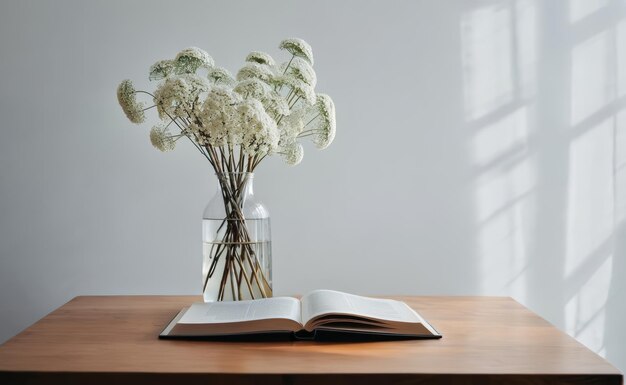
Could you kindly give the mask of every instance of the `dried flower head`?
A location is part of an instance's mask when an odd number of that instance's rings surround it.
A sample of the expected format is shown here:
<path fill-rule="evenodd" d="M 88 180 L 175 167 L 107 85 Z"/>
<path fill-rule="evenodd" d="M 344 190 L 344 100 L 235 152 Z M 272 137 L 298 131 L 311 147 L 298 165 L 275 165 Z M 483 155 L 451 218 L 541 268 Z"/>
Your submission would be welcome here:
<path fill-rule="evenodd" d="M 195 73 L 198 68 L 211 68 L 214 66 L 214 62 L 210 55 L 205 51 L 196 47 L 190 47 L 179 52 L 174 60 L 175 66 L 175 72 L 178 74 L 188 74 Z"/>
<path fill-rule="evenodd" d="M 191 130 L 195 130 L 200 145 L 209 144 L 213 146 L 222 146 L 228 143 L 235 145 L 241 142 L 241 134 L 239 131 L 239 114 L 237 107 L 242 101 L 241 96 L 233 91 L 229 88 L 222 86 L 214 86 L 207 95 L 205 100 L 200 109 L 198 116 L 202 126 L 193 126 Z"/>
<path fill-rule="evenodd" d="M 149 76 L 149 80 L 160 80 L 165 78 L 170 75 L 174 72 L 175 62 L 171 60 L 160 60 L 153 64 L 150 68 Z"/>
<path fill-rule="evenodd" d="M 315 106 L 319 114 L 319 119 L 315 135 L 313 141 L 319 149 L 325 149 L 331 144 L 334 139 L 336 132 L 336 125 L 335 108 L 334 103 L 328 95 L 324 94 L 318 94 Z"/>
<path fill-rule="evenodd" d="M 248 99 L 239 104 L 238 111 L 240 120 L 238 128 L 242 133 L 241 147 L 245 154 L 262 156 L 272 154 L 277 148 L 280 137 L 275 121 L 268 115 L 260 102 L 254 99 Z"/>
<path fill-rule="evenodd" d="M 305 118 L 308 114 L 310 107 L 300 108 L 290 111 L 290 115 L 281 118 L 278 127 L 280 134 L 280 146 L 285 147 L 295 141 L 299 134 L 303 132 L 305 127 Z"/>
<path fill-rule="evenodd" d="M 260 98 L 261 101 L 266 110 L 275 120 L 282 116 L 286 116 L 290 114 L 289 106 L 285 98 L 276 91 L 271 90 L 264 96 Z"/>
<path fill-rule="evenodd" d="M 178 76 L 171 76 L 166 78 L 164 82 L 160 84 L 154 94 L 154 99 L 159 115 L 163 119 L 170 117 L 188 117 L 188 113 L 193 111 L 195 107 L 200 104 L 200 95 L 209 90 L 210 86 L 207 79 L 195 74 L 186 74 Z"/>
<path fill-rule="evenodd" d="M 156 126 L 151 129 L 150 134 L 150 140 L 153 146 L 163 152 L 172 151 L 175 147 L 175 141 L 173 136 L 171 136 L 166 127 Z"/>
<path fill-rule="evenodd" d="M 258 79 L 254 78 L 248 78 L 237 83 L 233 90 L 245 98 L 251 98 L 260 99 L 270 92 L 270 87 L 264 82 Z"/>
<path fill-rule="evenodd" d="M 303 147 L 300 143 L 296 142 L 292 142 L 288 146 L 284 148 L 281 154 L 286 163 L 289 165 L 295 166 L 301 162 L 303 158 Z"/>
<path fill-rule="evenodd" d="M 118 101 L 127 118 L 132 122 L 138 124 L 145 121 L 144 104 L 136 100 L 136 91 L 133 84 L 130 80 L 123 80 L 117 88 L 117 95 Z"/>
<path fill-rule="evenodd" d="M 289 52 L 294 56 L 301 57 L 306 60 L 312 65 L 314 64 L 312 49 L 310 45 L 302 39 L 294 38 L 282 40 L 279 46 L 280 49 L 283 49 Z"/>
<path fill-rule="evenodd" d="M 268 54 L 264 52 L 257 51 L 253 51 L 246 57 L 245 61 L 248 62 L 255 62 L 259 64 L 264 64 L 266 65 L 273 66 L 275 63 L 272 57 Z"/>
<path fill-rule="evenodd" d="M 268 83 L 272 82 L 275 75 L 270 67 L 264 64 L 254 63 L 256 62 L 251 62 L 242 67 L 237 74 L 237 80 L 241 81 L 247 79 L 258 79 Z"/>
<path fill-rule="evenodd" d="M 274 81 L 274 85 L 275 84 L 282 87 L 285 86 L 289 87 L 295 94 L 307 104 L 312 105 L 315 103 L 316 98 L 314 90 L 312 86 L 297 78 L 289 74 L 285 74 L 277 77 Z"/>
<path fill-rule="evenodd" d="M 214 84 L 222 84 L 229 85 L 234 84 L 235 80 L 232 74 L 227 69 L 220 67 L 215 67 L 210 70 L 208 74 L 208 78 L 213 81 Z"/>
<path fill-rule="evenodd" d="M 317 79 L 316 74 L 312 66 L 305 60 L 298 57 L 294 57 L 290 62 L 283 63 L 281 66 L 281 73 L 285 73 L 285 75 L 291 75 L 296 78 L 304 82 L 312 87 L 316 86 Z"/>

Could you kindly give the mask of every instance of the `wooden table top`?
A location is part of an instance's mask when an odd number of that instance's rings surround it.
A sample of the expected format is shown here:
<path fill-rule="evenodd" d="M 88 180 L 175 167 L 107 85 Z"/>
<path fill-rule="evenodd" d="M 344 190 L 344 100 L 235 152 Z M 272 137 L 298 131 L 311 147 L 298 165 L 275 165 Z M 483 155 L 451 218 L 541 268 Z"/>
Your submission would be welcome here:
<path fill-rule="evenodd" d="M 623 380 L 620 372 L 606 361 L 510 298 L 500 297 L 393 297 L 405 302 L 415 309 L 443 334 L 443 339 L 352 343 L 300 341 L 262 342 L 234 342 L 159 340 L 157 335 L 182 307 L 202 299 L 194 296 L 82 296 L 75 298 L 4 344 L 0 346 L 0 383 L 137 384 L 188 384 L 252 383 L 285 384 L 402 383 L 481 384 L 485 383 L 536 384 L 550 383 L 621 384 Z"/>

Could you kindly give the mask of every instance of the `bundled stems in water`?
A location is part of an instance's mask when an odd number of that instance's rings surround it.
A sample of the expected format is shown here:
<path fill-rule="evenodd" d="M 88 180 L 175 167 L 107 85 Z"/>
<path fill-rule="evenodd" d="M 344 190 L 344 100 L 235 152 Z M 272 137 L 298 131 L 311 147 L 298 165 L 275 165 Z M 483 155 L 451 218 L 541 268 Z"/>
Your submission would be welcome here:
<path fill-rule="evenodd" d="M 229 291 L 233 300 L 264 298 L 272 296 L 272 289 L 266 277 L 254 247 L 255 243 L 250 234 L 243 211 L 245 188 L 249 174 L 244 172 L 218 173 L 218 181 L 220 185 L 226 214 L 216 232 L 216 239 L 210 250 L 211 261 L 203 283 L 203 291 L 206 290 L 209 280 L 222 275 L 217 296 L 218 301 L 224 300 L 226 295 Z M 224 159 L 234 159 L 230 150 L 230 156 L 224 156 Z M 220 264 L 222 258 L 224 263 Z"/>

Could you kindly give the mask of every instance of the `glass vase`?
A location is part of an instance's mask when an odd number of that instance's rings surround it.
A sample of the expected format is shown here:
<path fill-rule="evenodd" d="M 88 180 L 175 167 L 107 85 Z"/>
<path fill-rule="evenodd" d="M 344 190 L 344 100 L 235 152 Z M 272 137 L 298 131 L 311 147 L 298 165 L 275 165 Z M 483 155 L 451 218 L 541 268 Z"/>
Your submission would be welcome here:
<path fill-rule="evenodd" d="M 253 184 L 254 173 L 242 172 L 240 173 L 217 173 L 218 186 L 215 194 L 204 209 L 202 226 L 203 240 L 203 262 L 202 271 L 203 297 L 205 302 L 256 299 L 272 296 L 272 272 L 270 218 L 268 210 L 254 197 Z"/>

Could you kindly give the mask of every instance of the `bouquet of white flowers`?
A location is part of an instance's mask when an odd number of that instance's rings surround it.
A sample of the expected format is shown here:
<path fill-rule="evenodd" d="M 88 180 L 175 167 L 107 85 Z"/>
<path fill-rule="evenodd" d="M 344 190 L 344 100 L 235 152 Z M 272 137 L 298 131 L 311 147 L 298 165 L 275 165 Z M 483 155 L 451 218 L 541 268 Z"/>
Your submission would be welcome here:
<path fill-rule="evenodd" d="M 173 150 L 180 139 L 187 138 L 209 162 L 216 172 L 224 197 L 226 215 L 224 219 L 223 244 L 236 246 L 211 251 L 212 263 L 204 279 L 204 288 L 212 276 L 221 258 L 225 258 L 223 279 L 217 299 L 223 299 L 227 284 L 226 275 L 235 277 L 229 280 L 234 299 L 272 296 L 271 286 L 264 276 L 254 249 L 248 246 L 250 238 L 242 211 L 242 196 L 247 173 L 252 173 L 266 156 L 280 154 L 289 165 L 296 165 L 302 161 L 303 149 L 299 139 L 310 138 L 319 149 L 324 149 L 334 140 L 336 127 L 334 103 L 328 95 L 315 93 L 316 80 L 311 47 L 302 39 L 285 39 L 278 47 L 292 55 L 287 61 L 278 65 L 268 53 L 253 51 L 246 58 L 246 63 L 234 76 L 226 69 L 217 67 L 209 54 L 200 48 L 183 49 L 173 60 L 160 60 L 150 67 L 149 79 L 159 81 L 153 93 L 136 89 L 130 80 L 124 80 L 117 89 L 118 100 L 129 121 L 139 124 L 146 120 L 145 111 L 155 108 L 161 121 L 149 131 L 152 145 L 163 152 Z M 148 95 L 153 104 L 140 101 L 139 95 Z"/>

